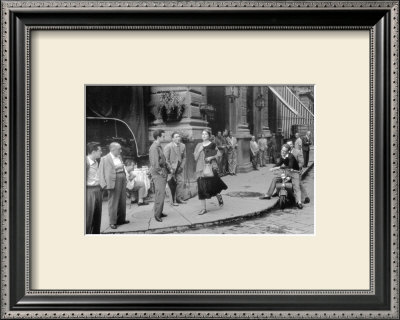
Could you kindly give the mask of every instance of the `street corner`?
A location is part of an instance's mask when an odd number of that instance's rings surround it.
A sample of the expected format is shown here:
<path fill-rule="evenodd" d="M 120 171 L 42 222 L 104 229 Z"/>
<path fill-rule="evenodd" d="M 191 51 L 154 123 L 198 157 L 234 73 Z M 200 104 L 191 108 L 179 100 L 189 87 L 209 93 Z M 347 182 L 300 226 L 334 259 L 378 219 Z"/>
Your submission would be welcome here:
<path fill-rule="evenodd" d="M 190 227 L 191 223 L 188 219 L 184 218 L 181 214 L 168 205 L 165 205 L 164 208 L 163 213 L 167 215 L 166 217 L 162 217 L 162 221 L 160 222 L 156 220 L 154 216 L 150 217 L 149 226 L 148 232 L 166 232 L 171 231 L 177 229 L 181 227 Z"/>

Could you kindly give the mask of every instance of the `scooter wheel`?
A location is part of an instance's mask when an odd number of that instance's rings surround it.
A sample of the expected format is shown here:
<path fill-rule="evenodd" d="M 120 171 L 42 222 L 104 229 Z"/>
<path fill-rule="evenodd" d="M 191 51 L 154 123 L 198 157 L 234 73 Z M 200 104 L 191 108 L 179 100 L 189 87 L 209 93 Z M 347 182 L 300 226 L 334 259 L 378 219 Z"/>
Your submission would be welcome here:
<path fill-rule="evenodd" d="M 286 197 L 285 195 L 281 195 L 279 199 L 279 205 L 281 210 L 284 210 L 285 208 L 286 201 Z"/>

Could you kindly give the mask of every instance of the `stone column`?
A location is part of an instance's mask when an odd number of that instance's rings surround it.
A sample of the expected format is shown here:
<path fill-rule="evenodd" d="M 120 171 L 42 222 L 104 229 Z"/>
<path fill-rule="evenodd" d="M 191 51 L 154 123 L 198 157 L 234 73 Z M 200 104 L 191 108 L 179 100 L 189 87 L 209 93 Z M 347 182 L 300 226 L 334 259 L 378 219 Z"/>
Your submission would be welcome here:
<path fill-rule="evenodd" d="M 171 135 L 174 131 L 178 131 L 186 135 L 186 139 L 182 141 L 186 146 L 186 156 L 185 181 L 195 181 L 195 166 L 196 166 L 193 154 L 195 146 L 201 139 L 202 130 L 207 127 L 207 122 L 202 119 L 199 107 L 201 103 L 207 103 L 206 92 L 206 87 L 178 86 L 158 86 L 156 87 L 151 87 L 151 94 L 149 106 L 156 119 L 149 126 L 149 139 L 151 143 L 154 140 L 152 134 L 157 129 L 161 129 L 165 131 L 165 140 L 164 145 L 171 141 Z M 160 99 L 161 93 L 166 91 L 173 91 L 179 94 L 179 96 L 183 98 L 183 102 L 185 107 L 181 121 L 165 123 L 157 110 L 160 104 Z"/>
<path fill-rule="evenodd" d="M 225 99 L 226 103 L 226 117 L 225 117 L 227 120 L 225 124 L 225 128 L 228 129 L 234 134 L 236 133 L 237 127 L 236 129 L 237 123 L 237 98 L 232 98 L 227 96 Z"/>
<path fill-rule="evenodd" d="M 149 106 L 156 120 L 151 123 L 149 127 L 149 138 L 151 142 L 153 140 L 152 133 L 157 129 L 163 129 L 166 133 L 167 138 L 174 131 L 178 130 L 185 132 L 188 136 L 190 140 L 196 140 L 201 139 L 201 131 L 207 126 L 207 122 L 202 119 L 199 108 L 201 103 L 206 103 L 206 87 L 196 87 L 184 86 L 180 87 L 174 86 L 169 87 L 165 86 L 159 86 L 157 87 L 151 87 L 151 94 Z M 173 91 L 179 95 L 183 99 L 184 109 L 183 115 L 181 120 L 176 122 L 165 123 L 162 118 L 159 112 L 157 112 L 160 105 L 160 98 L 162 93 L 167 91 Z"/>
<path fill-rule="evenodd" d="M 268 114 L 269 116 L 269 111 L 268 100 L 269 102 L 268 96 L 269 92 L 268 91 L 268 87 L 262 87 L 261 89 L 264 99 L 265 106 L 261 111 L 261 128 L 262 132 L 268 140 L 271 136 L 271 133 L 269 127 L 269 121 Z"/>
<path fill-rule="evenodd" d="M 234 126 L 236 129 L 235 136 L 238 141 L 237 156 L 238 168 L 238 172 L 248 172 L 252 170 L 250 159 L 250 143 L 251 137 L 247 122 L 246 113 L 247 115 L 247 87 L 239 87 L 239 96 L 236 100 L 235 108 L 236 110 L 236 126 Z"/>
<path fill-rule="evenodd" d="M 262 117 L 263 119 L 262 113 L 256 106 L 256 100 L 260 93 L 259 87 L 255 86 L 254 86 L 249 89 L 253 91 L 253 102 L 252 100 L 253 114 L 254 131 L 253 133 L 257 139 L 260 134 L 262 134 Z"/>

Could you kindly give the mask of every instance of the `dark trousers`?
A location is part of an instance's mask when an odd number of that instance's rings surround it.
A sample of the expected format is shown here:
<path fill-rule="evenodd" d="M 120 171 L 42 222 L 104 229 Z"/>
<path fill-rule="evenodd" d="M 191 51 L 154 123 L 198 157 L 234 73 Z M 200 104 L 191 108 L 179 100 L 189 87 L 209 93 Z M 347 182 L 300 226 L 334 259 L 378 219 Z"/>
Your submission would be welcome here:
<path fill-rule="evenodd" d="M 257 151 L 257 153 L 253 155 L 252 151 L 251 153 L 250 151 L 250 159 L 254 169 L 257 169 L 259 157 L 259 153 Z"/>
<path fill-rule="evenodd" d="M 270 163 L 275 163 L 276 161 L 276 153 L 275 148 L 269 148 L 269 157 Z"/>
<path fill-rule="evenodd" d="M 161 175 L 157 174 L 152 174 L 152 178 L 154 185 L 155 191 L 154 206 L 153 208 L 154 216 L 160 218 L 163 211 L 165 196 L 165 192 L 167 180 L 167 178 Z"/>
<path fill-rule="evenodd" d="M 223 151 L 218 163 L 219 167 L 219 173 L 222 174 L 226 174 L 228 171 L 229 170 L 228 165 L 228 155 L 226 151 Z"/>
<path fill-rule="evenodd" d="M 308 166 L 309 156 L 309 151 L 310 150 L 306 151 L 303 150 L 304 163 L 304 167 L 307 167 Z"/>
<path fill-rule="evenodd" d="M 102 194 L 100 186 L 87 186 L 86 189 L 86 234 L 100 234 L 101 221 L 102 209 Z"/>
<path fill-rule="evenodd" d="M 168 182 L 168 185 L 170 189 L 172 199 L 170 199 L 170 203 L 176 202 L 179 201 L 184 201 L 184 180 L 183 171 L 179 173 L 175 173 Z"/>
<path fill-rule="evenodd" d="M 126 176 L 124 172 L 120 173 L 117 173 L 116 178 L 115 185 L 114 189 L 108 189 L 109 194 L 108 207 L 109 211 L 109 215 L 110 225 L 115 224 L 122 224 L 126 219 Z"/>

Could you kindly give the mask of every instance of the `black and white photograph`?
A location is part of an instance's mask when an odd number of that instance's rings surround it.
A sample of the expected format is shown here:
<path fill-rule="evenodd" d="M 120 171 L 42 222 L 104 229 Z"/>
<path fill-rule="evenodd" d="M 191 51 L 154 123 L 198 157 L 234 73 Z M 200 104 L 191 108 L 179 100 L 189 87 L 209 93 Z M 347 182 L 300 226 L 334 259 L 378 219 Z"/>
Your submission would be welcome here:
<path fill-rule="evenodd" d="M 85 234 L 262 234 L 313 235 L 315 231 L 314 162 L 315 156 L 314 105 L 314 85 L 211 86 L 175 85 L 167 86 L 109 85 L 85 85 L 86 123 L 86 196 Z"/>

